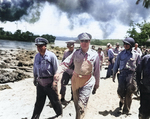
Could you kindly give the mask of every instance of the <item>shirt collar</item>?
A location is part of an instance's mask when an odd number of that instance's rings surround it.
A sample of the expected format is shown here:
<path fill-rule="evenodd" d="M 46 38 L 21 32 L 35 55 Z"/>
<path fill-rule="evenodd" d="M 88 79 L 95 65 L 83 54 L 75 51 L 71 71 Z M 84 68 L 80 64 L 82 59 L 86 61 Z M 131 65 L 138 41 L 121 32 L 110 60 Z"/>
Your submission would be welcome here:
<path fill-rule="evenodd" d="M 82 50 L 81 48 L 80 50 L 80 54 L 81 52 L 84 56 L 86 54 L 90 55 L 91 51 L 90 47 L 86 53 L 83 53 Z"/>

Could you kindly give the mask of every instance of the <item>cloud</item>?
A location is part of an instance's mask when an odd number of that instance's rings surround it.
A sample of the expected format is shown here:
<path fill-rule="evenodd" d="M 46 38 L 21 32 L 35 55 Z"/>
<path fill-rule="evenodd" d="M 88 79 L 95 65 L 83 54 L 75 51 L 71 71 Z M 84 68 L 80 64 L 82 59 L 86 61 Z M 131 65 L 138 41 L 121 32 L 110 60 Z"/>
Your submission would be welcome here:
<path fill-rule="evenodd" d="M 94 39 L 95 38 L 101 39 L 106 38 L 121 38 L 125 37 L 125 34 L 129 26 L 132 21 L 137 22 L 139 22 L 143 20 L 148 20 L 149 18 L 149 14 L 150 10 L 149 9 L 145 9 L 141 4 L 137 5 L 136 6 L 136 1 L 126 0 L 116 0 L 114 3 L 114 0 L 72 0 L 74 1 L 66 0 L 49 0 L 48 2 L 44 2 L 47 0 L 22 0 L 25 1 L 27 5 L 23 6 L 21 9 L 26 10 L 25 14 L 20 15 L 20 19 L 13 20 L 16 21 L 14 22 L 8 22 L 5 24 L 1 23 L 0 22 L 1 26 L 6 26 L 3 28 L 8 29 L 15 29 L 11 31 L 15 31 L 17 27 L 22 30 L 28 30 L 36 34 L 47 34 L 45 33 L 51 34 L 57 36 L 63 36 L 76 37 L 79 33 L 83 32 L 87 32 L 92 34 Z M 17 7 L 19 10 L 21 4 L 19 0 L 16 4 L 19 6 Z M 7 27 L 6 24 L 12 24 L 13 28 Z M 14 4 L 16 0 L 9 2 Z M 18 25 L 19 26 L 15 25 L 17 20 Z M 10 8 L 14 8 L 13 4 Z M 0 19 L 2 22 L 2 15 Z M 10 20 L 5 20 L 8 21 Z M 121 33 L 116 33 L 119 32 Z"/>

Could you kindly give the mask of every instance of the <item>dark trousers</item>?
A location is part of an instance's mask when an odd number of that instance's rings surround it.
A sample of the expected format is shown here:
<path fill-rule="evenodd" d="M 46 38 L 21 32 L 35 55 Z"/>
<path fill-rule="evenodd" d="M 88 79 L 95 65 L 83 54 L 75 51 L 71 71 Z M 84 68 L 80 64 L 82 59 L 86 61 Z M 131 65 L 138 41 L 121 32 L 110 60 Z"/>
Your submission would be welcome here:
<path fill-rule="evenodd" d="M 61 98 L 64 98 L 66 93 L 66 86 L 69 82 L 70 78 L 71 80 L 72 75 L 70 75 L 66 72 L 64 72 L 61 80 L 61 91 L 60 89 Z"/>
<path fill-rule="evenodd" d="M 109 61 L 110 63 L 108 67 L 107 73 L 106 76 L 107 78 L 111 76 L 113 74 L 113 70 L 112 70 L 114 65 L 113 60 L 114 59 L 110 59 Z"/>
<path fill-rule="evenodd" d="M 37 94 L 36 101 L 32 117 L 31 119 L 39 119 L 39 117 L 41 113 L 44 106 L 46 100 L 46 96 L 48 96 L 48 99 L 49 97 L 51 103 L 54 110 L 57 115 L 58 116 L 62 114 L 62 107 L 58 98 L 58 96 L 55 90 L 52 89 L 52 83 L 44 87 L 39 84 L 38 84 L 36 88 L 37 88 Z"/>
<path fill-rule="evenodd" d="M 140 102 L 139 115 L 139 119 L 149 119 L 150 117 L 150 93 L 145 93 L 141 91 L 143 87 L 141 85 L 140 94 Z"/>
<path fill-rule="evenodd" d="M 137 85 L 135 79 L 134 81 L 135 75 L 135 73 L 131 71 L 127 70 L 125 71 L 121 71 L 118 77 L 118 87 L 117 92 L 120 98 L 120 101 L 124 104 L 123 111 L 124 113 L 128 113 L 129 112 L 132 101 L 132 95 L 137 89 Z"/>

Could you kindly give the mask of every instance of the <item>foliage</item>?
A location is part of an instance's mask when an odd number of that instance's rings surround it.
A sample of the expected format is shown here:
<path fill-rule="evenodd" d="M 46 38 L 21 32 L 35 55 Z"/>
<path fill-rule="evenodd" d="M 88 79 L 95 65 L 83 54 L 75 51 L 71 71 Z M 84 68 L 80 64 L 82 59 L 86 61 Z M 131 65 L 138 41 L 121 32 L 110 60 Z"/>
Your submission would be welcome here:
<path fill-rule="evenodd" d="M 93 39 L 91 42 L 92 45 L 96 45 L 105 46 L 108 44 L 106 43 L 112 43 L 110 44 L 115 45 L 117 42 L 121 45 L 123 45 L 122 39 L 107 39 L 103 40 Z"/>
<path fill-rule="evenodd" d="M 130 26 L 131 27 L 127 32 L 129 37 L 130 37 L 134 38 L 135 42 L 136 42 L 141 45 L 148 45 L 148 43 L 146 42 L 150 37 L 150 23 L 145 21 L 140 24 L 141 23 L 134 23 L 132 22 Z M 140 32 L 137 32 L 137 28 L 141 29 L 140 30 Z"/>
<path fill-rule="evenodd" d="M 24 32 L 23 32 L 20 30 L 16 30 L 13 35 L 12 33 L 8 31 L 4 31 L 3 28 L 0 27 L 0 39 L 4 39 L 13 40 L 21 41 L 34 42 L 35 38 L 37 37 L 41 37 L 46 38 L 49 42 L 50 43 L 54 43 L 54 42 L 56 38 L 57 37 L 47 34 L 43 34 L 42 36 L 38 35 L 34 35 L 33 33 L 28 31 Z"/>
<path fill-rule="evenodd" d="M 143 5 L 145 8 L 149 8 L 150 6 L 150 0 L 143 0 Z M 136 4 L 140 4 L 138 3 L 142 0 L 137 0 Z"/>

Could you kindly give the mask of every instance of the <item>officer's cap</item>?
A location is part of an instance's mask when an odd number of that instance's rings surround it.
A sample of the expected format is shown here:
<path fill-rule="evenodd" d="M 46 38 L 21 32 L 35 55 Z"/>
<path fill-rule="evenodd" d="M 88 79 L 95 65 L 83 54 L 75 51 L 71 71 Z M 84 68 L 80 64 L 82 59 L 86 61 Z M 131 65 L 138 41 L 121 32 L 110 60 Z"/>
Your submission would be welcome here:
<path fill-rule="evenodd" d="M 48 44 L 48 40 L 44 38 L 40 37 L 37 37 L 35 40 L 35 45 L 37 45 Z"/>
<path fill-rule="evenodd" d="M 82 33 L 78 35 L 78 39 L 81 40 L 91 40 L 92 36 L 90 34 L 86 33 Z"/>
<path fill-rule="evenodd" d="M 67 46 L 73 47 L 75 42 L 74 40 L 70 40 L 66 42 L 67 44 Z"/>

